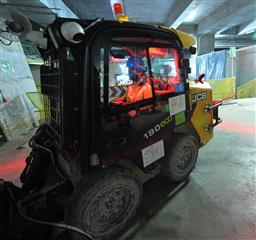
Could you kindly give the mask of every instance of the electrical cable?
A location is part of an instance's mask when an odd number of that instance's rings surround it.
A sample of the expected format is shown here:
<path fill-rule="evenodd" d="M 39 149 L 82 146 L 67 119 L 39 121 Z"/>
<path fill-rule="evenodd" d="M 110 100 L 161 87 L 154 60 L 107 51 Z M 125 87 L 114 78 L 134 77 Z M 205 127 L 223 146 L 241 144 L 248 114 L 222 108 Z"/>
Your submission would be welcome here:
<path fill-rule="evenodd" d="M 12 41 L 0 35 L 0 41 L 3 45 L 8 46 L 10 46 L 12 43 Z M 9 41 L 9 43 L 5 43 L 1 38 L 2 38 Z"/>
<path fill-rule="evenodd" d="M 6 46 L 10 46 L 12 43 L 13 42 L 12 35 L 9 31 L 1 30 L 0 28 L 0 42 L 4 44 Z M 10 38 L 7 37 L 2 35 L 2 33 L 6 33 L 10 34 L 10 36 L 9 34 Z M 5 43 L 1 38 L 5 39 L 5 40 L 9 41 L 9 43 Z"/>
<path fill-rule="evenodd" d="M 95 240 L 91 235 L 76 227 L 69 225 L 61 223 L 57 223 L 49 222 L 44 221 L 35 219 L 28 216 L 23 213 L 22 208 L 21 206 L 22 202 L 18 202 L 17 205 L 19 213 L 23 218 L 29 221 L 39 224 L 48 226 L 55 227 L 63 229 L 70 231 L 72 231 L 82 235 L 85 237 L 90 239 L 91 240 Z"/>
<path fill-rule="evenodd" d="M 20 215 L 25 219 L 32 222 L 39 224 L 44 225 L 61 228 L 64 229 L 75 232 L 84 236 L 92 240 L 94 240 L 94 238 L 92 236 L 80 229 L 70 225 L 59 223 L 48 222 L 40 220 L 35 219 L 28 216 L 23 213 L 22 208 L 22 200 L 16 204 Z M 29 142 L 29 146 L 32 148 L 37 148 L 47 152 L 50 154 L 52 162 L 57 173 L 64 179 L 67 179 L 63 175 L 59 170 L 56 165 L 56 164 L 52 151 L 36 143 L 35 142 L 35 137 L 39 135 L 41 133 L 40 131 L 34 135 L 30 140 Z"/>
<path fill-rule="evenodd" d="M 23 209 L 22 206 L 25 201 L 24 199 L 17 201 L 15 196 L 14 195 L 12 190 L 8 185 L 9 183 L 2 179 L 0 179 L 1 184 L 5 184 L 6 188 L 7 191 L 10 197 L 12 203 L 16 205 L 17 207 L 18 213 L 19 211 L 20 216 L 29 221 L 34 223 L 48 226 L 55 227 L 63 229 L 77 233 L 85 237 L 87 238 L 85 239 L 95 240 L 91 235 L 82 230 L 78 228 L 67 224 L 44 221 L 32 218 L 33 217 L 28 216 L 24 213 L 22 209 Z"/>
<path fill-rule="evenodd" d="M 22 199 L 17 202 L 10 188 L 7 187 L 7 189 L 11 198 L 15 203 L 16 201 L 17 208 L 20 215 L 20 216 L 29 221 L 34 223 L 48 226 L 55 227 L 63 229 L 70 231 L 72 231 L 92 240 L 95 240 L 91 235 L 82 230 L 78 228 L 67 224 L 50 222 L 46 221 L 38 220 L 26 215 L 22 210 L 22 205 L 24 201 L 24 199 Z M 41 149 L 50 153 L 54 166 L 56 167 L 56 165 L 52 151 L 38 144 L 32 142 L 36 136 L 40 135 L 40 131 L 34 135 L 30 140 L 29 142 L 29 146 L 33 148 L 34 147 Z M 59 171 L 58 174 L 65 179 L 65 178 Z M 4 180 L 0 179 L 0 181 L 6 182 Z"/>
<path fill-rule="evenodd" d="M 85 28 L 84 27 L 84 31 L 88 30 L 89 29 L 100 22 L 101 22 L 105 19 L 103 18 L 98 18 L 88 26 Z"/>

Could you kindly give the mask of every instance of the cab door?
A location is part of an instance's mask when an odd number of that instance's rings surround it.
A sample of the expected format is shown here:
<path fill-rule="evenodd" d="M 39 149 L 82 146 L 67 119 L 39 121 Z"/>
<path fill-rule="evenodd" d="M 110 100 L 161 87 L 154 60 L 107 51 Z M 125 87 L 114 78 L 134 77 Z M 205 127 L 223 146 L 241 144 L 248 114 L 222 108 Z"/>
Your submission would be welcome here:
<path fill-rule="evenodd" d="M 180 53 L 176 44 L 171 38 L 151 31 L 144 31 L 143 35 L 140 29 L 128 29 L 110 29 L 101 33 L 98 37 L 93 46 L 92 68 L 93 74 L 91 79 L 93 88 L 96 89 L 95 97 L 94 128 L 93 133 L 92 151 L 99 157 L 101 164 L 110 164 L 117 160 L 124 158 L 129 158 L 135 161 L 144 168 L 165 156 L 165 143 L 170 137 L 176 125 L 185 122 L 186 101 L 185 88 L 185 81 L 181 74 L 179 61 Z M 144 80 L 141 87 L 145 84 L 149 85 L 152 93 L 150 98 L 139 98 L 135 101 L 124 101 L 119 104 L 114 104 L 116 99 L 122 99 L 128 91 L 130 87 L 134 83 L 130 76 L 128 62 L 131 57 L 140 58 L 140 64 L 145 69 L 144 76 Z M 152 151 L 152 149 L 157 149 L 157 151 Z"/>

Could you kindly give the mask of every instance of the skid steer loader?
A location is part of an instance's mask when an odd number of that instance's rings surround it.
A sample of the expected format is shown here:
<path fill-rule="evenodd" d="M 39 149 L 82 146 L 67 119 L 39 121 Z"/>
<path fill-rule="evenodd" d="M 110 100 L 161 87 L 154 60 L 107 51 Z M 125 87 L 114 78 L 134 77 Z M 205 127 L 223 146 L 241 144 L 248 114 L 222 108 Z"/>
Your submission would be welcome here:
<path fill-rule="evenodd" d="M 193 39 L 184 33 L 162 27 L 128 22 L 106 21 L 99 19 L 95 21 L 59 18 L 47 27 L 44 36 L 47 47 L 39 50 L 45 63 L 41 67 L 41 90 L 44 102 L 45 122 L 37 131 L 28 144 L 32 149 L 26 160 L 26 166 L 20 177 L 22 184 L 21 189 L 4 180 L 0 181 L 1 206 L 1 239 L 29 239 L 29 237 L 49 239 L 50 230 L 46 226 L 54 226 L 68 230 L 70 239 L 112 239 L 135 215 L 140 205 L 143 194 L 142 184 L 161 172 L 173 182 L 180 182 L 188 178 L 196 162 L 199 148 L 205 145 L 213 136 L 213 128 L 221 121 L 218 115 L 218 107 L 221 103 L 212 103 L 212 91 L 208 83 L 200 81 L 187 81 L 190 71 L 189 62 L 185 55 L 194 52 Z M 141 86 L 147 83 L 151 88 L 151 97 L 116 102 L 115 100 L 125 95 L 132 82 L 128 62 L 131 57 L 139 57 L 144 76 Z"/>

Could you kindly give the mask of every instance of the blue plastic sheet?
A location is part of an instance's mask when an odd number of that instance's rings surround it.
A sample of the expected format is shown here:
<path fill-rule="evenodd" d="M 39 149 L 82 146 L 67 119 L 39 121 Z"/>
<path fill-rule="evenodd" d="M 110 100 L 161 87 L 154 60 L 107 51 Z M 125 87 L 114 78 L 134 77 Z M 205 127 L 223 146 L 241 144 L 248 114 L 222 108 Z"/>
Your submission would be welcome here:
<path fill-rule="evenodd" d="M 205 74 L 205 80 L 210 79 L 214 79 L 225 78 L 226 76 L 226 63 L 227 53 L 224 49 L 223 51 L 213 52 L 205 55 L 199 56 L 197 57 L 196 62 L 196 74 L 197 78 L 200 74 Z"/>

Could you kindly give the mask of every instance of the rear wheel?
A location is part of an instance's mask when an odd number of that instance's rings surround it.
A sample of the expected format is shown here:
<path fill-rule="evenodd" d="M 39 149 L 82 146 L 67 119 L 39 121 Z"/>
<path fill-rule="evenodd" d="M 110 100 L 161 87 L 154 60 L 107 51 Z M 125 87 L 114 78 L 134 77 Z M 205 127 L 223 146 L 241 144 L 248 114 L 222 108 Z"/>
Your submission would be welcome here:
<path fill-rule="evenodd" d="M 135 214 L 140 204 L 142 197 L 142 187 L 136 176 L 126 169 L 116 168 L 108 169 L 100 171 L 88 179 L 84 179 L 75 190 L 69 202 L 69 206 L 66 212 L 66 217 L 69 224 L 79 228 L 90 234 L 97 239 L 111 239 L 111 237 L 117 234 L 129 221 Z M 78 235 L 79 234 L 72 234 L 73 239 L 79 240 L 84 238 Z"/>
<path fill-rule="evenodd" d="M 196 143 L 196 139 L 194 137 L 186 135 L 177 135 L 172 142 L 172 146 L 171 147 L 168 151 L 169 151 L 167 156 L 162 162 L 162 173 L 173 181 L 176 182 L 182 181 L 186 179 L 189 175 L 193 168 L 196 163 L 197 158 L 198 154 L 198 147 Z"/>

